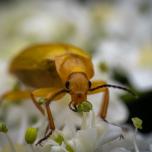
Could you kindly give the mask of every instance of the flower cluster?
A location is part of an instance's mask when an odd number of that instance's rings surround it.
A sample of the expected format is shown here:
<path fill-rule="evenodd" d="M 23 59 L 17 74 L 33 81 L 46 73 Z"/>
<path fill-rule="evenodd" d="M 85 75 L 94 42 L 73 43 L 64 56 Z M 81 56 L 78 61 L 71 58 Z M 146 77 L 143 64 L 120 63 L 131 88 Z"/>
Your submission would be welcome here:
<path fill-rule="evenodd" d="M 146 1 L 129 0 L 127 1 L 116 1 L 114 5 L 100 3 L 84 6 L 74 1 L 62 1 L 55 0 L 50 1 L 36 0 L 38 1 L 19 2 L 8 9 L 1 9 L 0 12 L 0 62 L 0 95 L 4 92 L 14 87 L 15 81 L 7 72 L 7 66 L 12 56 L 29 44 L 47 42 L 64 42 L 73 43 L 80 47 L 90 51 L 93 55 L 93 59 L 95 71 L 95 78 L 105 80 L 109 82 L 114 82 L 110 77 L 110 69 L 115 65 L 117 68 L 121 66 L 126 70 L 131 79 L 131 82 L 141 90 L 152 87 L 152 78 L 151 63 L 152 59 L 151 32 L 152 10 L 148 7 L 144 12 L 138 8 L 145 6 Z M 97 116 L 98 111 L 101 104 L 102 95 L 90 95 L 88 98 L 92 105 L 87 107 L 93 111 L 77 114 L 71 111 L 67 106 L 71 98 L 67 95 L 58 102 L 53 102 L 51 105 L 53 116 L 55 121 L 56 129 L 50 137 L 42 143 L 43 147 L 34 145 L 38 140 L 43 137 L 47 124 L 47 119 L 38 112 L 30 100 L 22 102 L 18 101 L 14 103 L 9 102 L 0 104 L 0 120 L 6 123 L 0 123 L 0 152 L 25 152 L 29 151 L 54 152 L 130 152 L 137 151 L 147 152 L 152 151 L 152 139 L 151 135 L 145 137 L 136 132 L 128 125 L 128 132 L 124 132 L 123 128 L 106 123 Z M 117 93 L 111 91 L 111 95 L 107 118 L 109 122 L 121 125 L 128 118 L 128 111 L 125 105 L 118 100 Z M 30 135 L 25 136 L 26 131 L 30 126 Z M 83 111 L 84 106 L 79 107 L 81 112 Z M 102 65 L 100 71 L 98 64 Z M 25 138 L 29 142 L 26 144 Z M 34 132 L 35 137 L 31 136 Z M 122 135 L 125 139 L 121 139 Z"/>

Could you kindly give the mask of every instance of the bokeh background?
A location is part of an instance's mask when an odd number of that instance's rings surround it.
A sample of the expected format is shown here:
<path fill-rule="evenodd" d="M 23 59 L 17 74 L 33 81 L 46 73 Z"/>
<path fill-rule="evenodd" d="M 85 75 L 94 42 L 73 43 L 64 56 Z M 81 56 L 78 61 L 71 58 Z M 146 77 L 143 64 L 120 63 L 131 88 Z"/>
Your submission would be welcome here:
<path fill-rule="evenodd" d="M 12 57 L 24 48 L 32 44 L 56 42 L 70 43 L 82 48 L 90 53 L 96 66 L 98 66 L 103 76 L 101 79 L 131 88 L 139 96 L 136 98 L 123 92 L 118 94 L 121 101 L 125 103 L 129 111 L 129 115 L 125 123 L 131 123 L 130 121 L 132 117 L 137 116 L 143 120 L 143 130 L 140 132 L 147 133 L 151 133 L 152 129 L 151 117 L 152 115 L 152 108 L 151 104 L 152 96 L 152 0 L 1 0 L 0 3 L 0 74 L 3 75 L 6 71 L 7 67 Z M 1 75 L 1 83 L 0 85 L 1 93 L 8 89 L 12 85 L 12 81 L 10 80 L 7 86 L 3 84 L 3 80 Z"/>

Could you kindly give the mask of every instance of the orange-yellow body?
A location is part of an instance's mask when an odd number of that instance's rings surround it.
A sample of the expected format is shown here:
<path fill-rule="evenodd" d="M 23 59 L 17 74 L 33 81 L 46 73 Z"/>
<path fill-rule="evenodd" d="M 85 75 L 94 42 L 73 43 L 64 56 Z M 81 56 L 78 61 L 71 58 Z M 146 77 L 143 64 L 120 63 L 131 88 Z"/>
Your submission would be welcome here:
<path fill-rule="evenodd" d="M 26 85 L 35 88 L 56 87 L 63 87 L 64 84 L 70 74 L 76 72 L 85 72 L 89 80 L 93 75 L 93 66 L 91 60 L 91 58 L 88 53 L 78 48 L 71 45 L 61 44 L 43 44 L 41 45 L 36 45 L 28 48 L 24 50 L 18 55 L 14 58 L 10 65 L 10 72 L 17 76 L 18 79 Z"/>
<path fill-rule="evenodd" d="M 107 112 L 109 100 L 109 92 L 108 87 L 105 86 L 107 83 L 101 80 L 94 81 L 90 81 L 94 74 L 93 66 L 90 55 L 88 53 L 81 49 L 72 45 L 66 44 L 42 44 L 29 47 L 24 50 L 13 59 L 10 65 L 9 71 L 16 76 L 18 80 L 22 82 L 28 88 L 24 90 L 12 90 L 7 92 L 3 95 L 1 99 L 6 99 L 13 100 L 20 99 L 31 98 L 33 102 L 43 115 L 45 115 L 44 107 L 46 109 L 48 120 L 49 125 L 44 138 L 39 141 L 39 143 L 41 142 L 49 136 L 55 128 L 55 126 L 49 105 L 52 101 L 61 98 L 65 93 L 69 93 L 71 96 L 71 102 L 68 104 L 72 111 L 76 111 L 78 105 L 83 102 L 87 100 L 87 95 L 102 92 L 104 93 L 103 100 L 99 113 L 99 116 L 103 119 L 105 119 Z M 37 97 L 45 97 L 45 102 L 43 108 L 37 101 Z M 49 128 L 51 131 L 48 133 Z"/>

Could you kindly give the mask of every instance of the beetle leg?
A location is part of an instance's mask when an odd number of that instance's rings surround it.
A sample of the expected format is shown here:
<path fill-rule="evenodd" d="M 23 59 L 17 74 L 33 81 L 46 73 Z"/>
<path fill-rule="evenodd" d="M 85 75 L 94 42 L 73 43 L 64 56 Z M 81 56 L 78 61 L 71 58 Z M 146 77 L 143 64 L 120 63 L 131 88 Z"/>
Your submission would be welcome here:
<path fill-rule="evenodd" d="M 31 98 L 34 104 L 43 115 L 45 115 L 45 111 L 42 107 L 42 106 L 39 105 L 34 94 L 34 92 L 31 93 Z"/>
<path fill-rule="evenodd" d="M 55 127 L 52 115 L 51 110 L 49 106 L 49 103 L 46 103 L 45 107 L 46 107 L 47 114 L 49 123 L 49 127 L 51 130 L 55 130 Z"/>
<path fill-rule="evenodd" d="M 45 110 L 42 108 L 43 107 L 39 105 L 36 99 L 36 97 L 45 97 L 46 95 L 46 98 L 49 94 L 50 96 L 57 92 L 58 89 L 59 91 L 59 89 L 51 87 L 49 88 L 42 88 L 34 90 L 31 94 L 31 97 L 34 104 L 43 115 L 45 114 Z M 46 100 L 47 102 L 47 99 Z"/>
<path fill-rule="evenodd" d="M 41 143 L 45 140 L 49 138 L 49 137 L 55 129 L 55 126 L 51 111 L 50 106 L 49 108 L 49 104 L 48 101 L 45 105 L 46 110 L 48 118 L 48 122 L 49 124 L 46 129 L 45 134 L 45 136 L 39 140 L 36 144 L 37 145 L 41 145 Z"/>
<path fill-rule="evenodd" d="M 89 90 L 89 94 L 94 94 L 102 92 L 104 93 L 103 100 L 102 98 L 103 101 L 100 108 L 99 115 L 103 120 L 105 120 L 107 113 L 109 102 L 109 89 L 105 87 L 106 88 L 100 88 L 95 90 L 91 89 L 94 88 L 98 86 L 104 85 L 107 83 L 101 80 L 95 80 L 97 81 L 93 81 L 91 87 L 90 92 Z"/>
<path fill-rule="evenodd" d="M 45 134 L 45 136 L 41 139 L 38 141 L 36 145 L 40 144 L 45 140 L 48 138 L 49 138 L 49 137 L 55 129 L 55 126 L 53 118 L 51 111 L 49 104 L 50 106 L 50 104 L 53 100 L 54 99 L 60 95 L 64 94 L 66 94 L 64 93 L 68 91 L 64 89 L 57 89 L 59 90 L 55 90 L 57 91 L 53 93 L 51 92 L 47 95 L 46 100 L 45 106 L 47 114 L 48 120 L 49 126 L 48 124 L 49 128 L 47 127 Z M 48 130 L 48 129 L 50 129 L 49 133 Z"/>
<path fill-rule="evenodd" d="M 116 126 L 122 129 L 123 132 L 127 130 L 127 128 L 122 127 L 116 124 L 109 122 L 104 118 L 106 118 L 109 102 L 109 89 L 106 87 L 102 87 L 102 86 L 106 85 L 104 86 L 108 85 L 107 86 L 109 85 L 105 82 L 100 80 L 96 81 L 98 80 L 94 81 L 93 81 L 90 89 L 89 90 L 89 94 L 95 94 L 100 92 L 104 92 L 103 101 L 103 102 L 100 109 L 99 114 L 99 115 L 102 119 L 103 120 L 107 123 L 112 125 L 115 126 Z M 125 88 L 124 90 L 126 90 Z M 101 89 L 100 87 L 101 86 Z"/>
<path fill-rule="evenodd" d="M 93 94 L 101 92 L 104 92 L 104 94 L 102 106 L 100 109 L 100 114 L 99 112 L 100 117 L 104 119 L 104 121 L 107 113 L 109 102 L 109 89 L 108 89 L 109 87 L 114 88 L 120 89 L 126 91 L 131 94 L 135 96 L 137 96 L 134 92 L 127 88 L 120 86 L 109 84 L 108 84 L 105 82 L 101 80 L 96 81 L 98 80 L 94 81 L 93 80 L 91 87 L 90 89 L 89 87 L 88 94 Z"/>
<path fill-rule="evenodd" d="M 46 137 L 44 137 L 37 142 L 36 145 L 37 147 L 37 145 L 41 145 L 41 144 L 44 140 L 48 139 L 51 134 L 52 134 L 52 130 L 51 129 L 49 133 L 44 136 Z"/>
<path fill-rule="evenodd" d="M 55 129 L 55 127 L 52 115 L 51 110 L 49 106 L 50 104 L 53 100 L 54 99 L 58 96 L 62 94 L 65 94 L 65 92 L 68 92 L 64 89 L 60 89 L 58 90 L 53 94 L 51 93 L 47 95 L 46 100 L 47 101 L 45 105 L 46 110 L 48 118 L 49 124 L 50 129 L 53 130 Z"/>
<path fill-rule="evenodd" d="M 45 136 L 46 136 L 48 132 L 50 127 L 49 126 L 48 124 L 45 131 Z"/>
<path fill-rule="evenodd" d="M 13 91 L 9 91 L 3 94 L 0 98 L 0 102 L 1 104 L 4 100 L 13 101 L 21 101 L 21 100 L 30 98 L 30 91 L 28 90 L 11 90 Z"/>

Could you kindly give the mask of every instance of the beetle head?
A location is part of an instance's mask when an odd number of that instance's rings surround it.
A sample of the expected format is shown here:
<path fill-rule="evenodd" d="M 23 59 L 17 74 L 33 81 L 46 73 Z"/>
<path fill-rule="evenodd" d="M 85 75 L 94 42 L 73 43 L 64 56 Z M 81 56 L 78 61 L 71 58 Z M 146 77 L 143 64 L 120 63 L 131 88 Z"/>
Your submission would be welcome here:
<path fill-rule="evenodd" d="M 71 96 L 71 101 L 69 105 L 71 110 L 72 109 L 74 111 L 76 111 L 78 105 L 84 101 L 88 100 L 87 99 L 87 93 L 90 87 L 90 82 L 87 77 L 84 73 L 73 73 L 68 77 L 70 78 L 66 81 L 66 85 L 65 83 L 67 89 Z M 73 105 L 74 109 L 70 107 L 72 107 Z"/>

